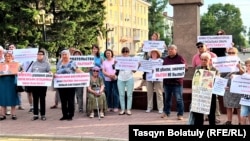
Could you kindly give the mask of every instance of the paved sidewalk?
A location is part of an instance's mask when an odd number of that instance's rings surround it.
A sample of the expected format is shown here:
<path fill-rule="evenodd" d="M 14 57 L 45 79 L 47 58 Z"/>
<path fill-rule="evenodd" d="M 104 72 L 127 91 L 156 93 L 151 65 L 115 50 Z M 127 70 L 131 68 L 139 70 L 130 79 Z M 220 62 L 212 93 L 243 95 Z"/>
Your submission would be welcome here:
<path fill-rule="evenodd" d="M 7 119 L 3 121 L 0 121 L 0 141 L 35 141 L 50 141 L 54 140 L 67 141 L 75 140 L 80 141 L 96 141 L 94 140 L 103 141 L 123 141 L 128 140 L 128 129 L 129 125 L 133 124 L 154 125 L 171 125 L 182 124 L 182 125 L 187 123 L 188 113 L 184 114 L 184 120 L 177 120 L 176 112 L 172 112 L 171 116 L 167 119 L 162 119 L 158 113 L 158 111 L 154 111 L 146 114 L 144 110 L 138 110 L 132 109 L 132 116 L 124 115 L 118 115 L 118 113 L 111 112 L 107 112 L 104 118 L 100 120 L 96 117 L 92 119 L 86 116 L 86 113 L 80 113 L 76 110 L 75 115 L 72 121 L 62 121 L 58 120 L 62 117 L 61 108 L 53 109 L 49 109 L 54 103 L 54 99 L 55 91 L 48 89 L 46 100 L 46 114 L 47 120 L 45 121 L 39 120 L 33 121 L 30 119 L 34 116 L 32 114 L 28 113 L 29 109 L 29 105 L 27 99 L 27 95 L 24 91 L 22 94 L 22 100 L 25 110 L 17 110 L 17 120 L 15 121 L 11 119 L 11 116 L 7 116 Z M 226 116 L 222 114 L 220 117 L 222 122 L 225 122 Z M 234 117 L 234 124 L 237 124 L 237 119 L 235 114 Z M 141 75 L 140 75 L 139 73 L 136 77 L 137 81 Z M 139 86 L 139 82 L 135 86 Z M 76 109 L 78 105 L 76 103 Z"/>
<path fill-rule="evenodd" d="M 22 97 L 25 109 L 26 110 L 17 110 L 17 121 L 12 120 L 9 115 L 6 120 L 0 122 L 0 141 L 16 138 L 23 139 L 28 141 L 33 139 L 48 140 L 81 140 L 108 140 L 112 141 L 119 140 L 128 140 L 128 125 L 133 124 L 159 125 L 182 124 L 186 124 L 188 116 L 188 112 L 184 114 L 184 120 L 177 120 L 176 112 L 172 112 L 171 117 L 167 119 L 162 119 L 159 114 L 155 111 L 146 114 L 144 110 L 132 110 L 132 116 L 124 115 L 118 115 L 118 113 L 108 112 L 104 118 L 100 120 L 96 117 L 92 119 L 88 118 L 85 113 L 79 113 L 76 111 L 75 115 L 72 121 L 60 121 L 59 119 L 62 115 L 60 108 L 54 109 L 48 108 L 53 104 L 55 91 L 48 90 L 46 101 L 47 106 L 46 113 L 47 120 L 45 121 L 40 120 L 32 121 L 31 119 L 33 115 L 28 113 L 29 107 L 27 99 L 26 93 L 22 93 Z M 221 114 L 221 120 L 225 121 L 226 116 Z M 235 117 L 236 120 L 236 114 Z"/>

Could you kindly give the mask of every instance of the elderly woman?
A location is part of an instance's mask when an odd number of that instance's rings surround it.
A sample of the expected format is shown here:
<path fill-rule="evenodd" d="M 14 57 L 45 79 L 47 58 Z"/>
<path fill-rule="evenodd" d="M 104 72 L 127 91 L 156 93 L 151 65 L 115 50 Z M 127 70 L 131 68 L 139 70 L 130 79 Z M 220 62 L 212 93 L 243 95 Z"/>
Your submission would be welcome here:
<path fill-rule="evenodd" d="M 58 88 L 59 94 L 61 101 L 61 106 L 63 117 L 60 118 L 60 120 L 72 120 L 72 119 L 74 116 L 74 109 L 75 91 L 75 87 L 69 87 L 65 88 Z M 75 62 L 71 60 L 70 59 L 70 54 L 69 50 L 63 50 L 61 53 L 61 60 L 57 63 L 56 70 L 56 74 L 68 74 L 81 73 L 82 71 L 77 67 Z"/>
<path fill-rule="evenodd" d="M 90 80 L 90 84 L 88 88 L 88 96 L 87 113 L 91 113 L 89 115 L 90 118 L 93 118 L 94 116 L 94 109 L 99 109 L 100 111 L 100 117 L 103 118 L 104 118 L 104 114 L 107 109 L 107 106 L 106 97 L 104 93 L 104 84 L 103 80 L 101 76 L 99 76 L 100 68 L 97 66 L 96 66 L 91 69 L 92 70 L 92 74 Z M 98 108 L 97 106 L 98 104 Z"/>
<path fill-rule="evenodd" d="M 235 108 L 237 111 L 238 119 L 238 123 L 240 123 L 240 109 L 241 105 L 239 104 L 241 97 L 241 95 L 232 93 L 230 93 L 231 80 L 231 76 L 235 74 L 242 74 L 244 73 L 244 69 L 240 63 L 235 66 L 239 68 L 239 72 L 231 72 L 227 74 L 225 78 L 228 79 L 228 84 L 223 98 L 224 106 L 226 109 L 227 117 L 227 121 L 223 124 L 226 125 L 232 125 L 232 122 L 233 112 Z M 234 47 L 230 47 L 227 52 L 228 56 L 238 56 L 238 49 Z"/>
<path fill-rule="evenodd" d="M 39 117 L 39 110 L 38 106 L 40 102 L 40 110 L 41 120 L 45 121 L 46 119 L 45 115 L 46 111 L 46 98 L 47 86 L 33 86 L 35 87 L 30 87 L 31 93 L 32 91 L 33 100 L 33 104 L 34 108 L 33 112 L 33 116 L 32 120 L 37 120 Z M 39 50 L 37 56 L 37 61 L 34 62 L 31 68 L 31 72 L 38 73 L 51 73 L 51 70 L 50 65 L 48 61 L 46 61 L 45 51 L 41 50 Z"/>
<path fill-rule="evenodd" d="M 202 53 L 200 57 L 201 57 L 201 65 L 197 67 L 196 66 L 196 70 L 198 70 L 202 69 L 212 71 L 216 71 L 216 74 L 219 75 L 219 72 L 214 67 L 210 66 L 211 55 L 207 52 L 203 53 Z M 209 118 L 209 125 L 215 125 L 216 121 L 214 120 L 216 120 L 215 116 L 216 104 L 216 95 L 214 94 L 212 94 L 211 106 L 210 107 L 210 112 L 208 116 Z M 193 124 L 196 125 L 203 125 L 204 123 L 204 114 L 195 112 L 193 112 L 192 111 L 194 120 Z"/>
<path fill-rule="evenodd" d="M 163 84 L 163 79 L 156 79 L 152 78 L 153 74 L 152 72 L 148 72 L 146 73 L 147 89 L 147 108 L 146 112 L 149 113 L 153 108 L 153 100 L 154 90 L 156 93 L 157 103 L 158 113 L 161 114 L 163 113 L 163 94 L 162 90 Z M 163 62 L 163 60 L 161 58 L 161 52 L 157 49 L 152 49 L 149 53 L 149 61 L 151 61 L 154 65 L 154 62 L 158 64 L 160 62 L 161 65 Z"/>
<path fill-rule="evenodd" d="M 18 95 L 16 89 L 16 75 L 11 73 L 12 74 L 4 75 L 0 75 L 0 106 L 2 107 L 0 120 L 4 120 L 6 119 L 6 115 L 7 106 L 11 106 L 11 110 L 12 120 L 16 120 L 17 119 L 15 111 L 16 111 L 15 106 L 19 105 L 19 100 Z M 11 52 L 6 52 L 4 56 L 4 62 L 1 62 L 1 66 L 2 65 L 4 64 L 8 66 L 12 61 L 13 63 L 13 57 Z"/>

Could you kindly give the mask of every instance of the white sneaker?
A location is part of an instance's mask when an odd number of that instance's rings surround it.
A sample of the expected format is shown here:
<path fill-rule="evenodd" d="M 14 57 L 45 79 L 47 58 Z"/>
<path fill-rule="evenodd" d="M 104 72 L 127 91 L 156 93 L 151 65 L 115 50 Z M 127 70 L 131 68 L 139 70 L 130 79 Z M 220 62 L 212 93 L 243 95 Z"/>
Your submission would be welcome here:
<path fill-rule="evenodd" d="M 91 112 L 89 117 L 92 118 L 94 118 L 94 114 L 95 113 Z"/>
<path fill-rule="evenodd" d="M 164 112 L 160 110 L 158 113 L 161 114 Z"/>
<path fill-rule="evenodd" d="M 147 108 L 146 113 L 150 113 L 151 111 L 152 110 L 148 109 Z"/>

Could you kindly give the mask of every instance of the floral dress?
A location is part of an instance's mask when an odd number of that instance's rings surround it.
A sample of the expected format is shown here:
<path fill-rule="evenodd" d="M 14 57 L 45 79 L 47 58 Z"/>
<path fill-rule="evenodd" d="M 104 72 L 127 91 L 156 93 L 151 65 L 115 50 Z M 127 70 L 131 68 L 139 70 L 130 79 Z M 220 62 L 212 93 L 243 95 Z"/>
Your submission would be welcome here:
<path fill-rule="evenodd" d="M 100 96 L 96 96 L 92 93 L 88 92 L 87 105 L 87 114 L 90 114 L 92 110 L 98 109 L 97 108 L 97 104 L 99 108 L 100 109 L 98 110 L 103 109 L 103 111 L 104 113 L 107 109 L 107 104 L 106 97 L 104 93 L 104 91 Z M 91 88 L 96 91 L 100 90 L 100 88 L 103 84 L 104 86 L 103 79 L 100 77 L 98 77 L 96 81 L 93 80 L 91 76 L 90 84 Z M 95 102 L 98 101 L 98 103 Z"/>

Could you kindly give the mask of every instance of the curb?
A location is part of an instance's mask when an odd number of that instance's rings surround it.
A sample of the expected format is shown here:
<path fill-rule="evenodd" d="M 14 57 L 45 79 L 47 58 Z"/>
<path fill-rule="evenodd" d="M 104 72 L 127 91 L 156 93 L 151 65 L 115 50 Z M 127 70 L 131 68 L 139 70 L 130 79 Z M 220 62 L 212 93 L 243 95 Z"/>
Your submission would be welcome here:
<path fill-rule="evenodd" d="M 8 140 L 11 139 L 20 139 L 25 140 L 23 139 L 32 140 L 42 140 L 46 141 L 44 140 L 63 141 L 127 141 L 129 140 L 116 138 L 111 138 L 95 137 L 88 137 L 84 136 L 86 137 L 80 136 L 55 136 L 39 135 L 14 135 L 10 134 L 6 135 L 0 134 L 0 139 L 1 137 L 0 141 L 4 139 Z"/>

